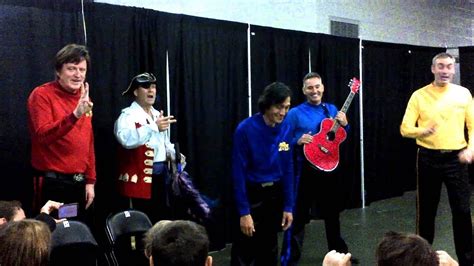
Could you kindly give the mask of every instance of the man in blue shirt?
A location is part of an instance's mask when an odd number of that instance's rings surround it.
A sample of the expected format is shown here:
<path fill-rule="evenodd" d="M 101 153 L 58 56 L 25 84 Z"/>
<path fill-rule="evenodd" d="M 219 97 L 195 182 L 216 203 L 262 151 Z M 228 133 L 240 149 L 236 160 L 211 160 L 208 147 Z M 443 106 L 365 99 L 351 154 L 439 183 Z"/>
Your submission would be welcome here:
<path fill-rule="evenodd" d="M 277 265 L 278 257 L 278 247 L 277 234 L 281 229 L 285 230 L 289 228 L 293 219 L 292 215 L 294 186 L 291 139 L 292 130 L 288 124 L 283 121 L 290 107 L 291 91 L 284 83 L 276 82 L 267 86 L 259 99 L 258 104 L 260 112 L 242 121 L 238 126 L 234 134 L 233 153 L 233 187 L 237 211 L 240 218 L 238 231 L 234 236 L 231 255 L 231 265 L 261 265 L 266 266 Z"/>
<path fill-rule="evenodd" d="M 312 213 L 316 213 L 325 221 L 326 234 L 328 249 L 347 254 L 348 248 L 344 240 L 341 236 L 339 214 L 343 207 L 341 196 L 336 191 L 339 181 L 334 172 L 323 172 L 312 167 L 305 157 L 303 151 L 303 145 L 312 142 L 312 135 L 320 131 L 320 124 L 323 119 L 332 117 L 339 122 L 342 127 L 348 130 L 348 122 L 345 114 L 341 112 L 332 104 L 322 102 L 324 87 L 321 76 L 317 73 L 310 72 L 303 79 L 303 93 L 306 97 L 307 101 L 290 110 L 286 120 L 294 130 L 292 141 L 296 155 L 295 168 L 296 202 L 294 210 L 295 218 L 292 228 L 286 233 L 284 238 L 281 257 L 282 265 L 297 265 L 301 256 L 305 231 L 305 224 L 310 221 Z"/>

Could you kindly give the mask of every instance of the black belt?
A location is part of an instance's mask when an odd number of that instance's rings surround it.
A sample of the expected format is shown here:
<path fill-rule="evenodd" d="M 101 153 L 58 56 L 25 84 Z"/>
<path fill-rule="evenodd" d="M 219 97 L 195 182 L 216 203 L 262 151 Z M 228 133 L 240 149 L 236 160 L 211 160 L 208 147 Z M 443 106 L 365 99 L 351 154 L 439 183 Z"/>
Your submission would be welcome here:
<path fill-rule="evenodd" d="M 420 150 L 432 153 L 439 154 L 447 154 L 455 152 L 457 153 L 461 151 L 462 149 L 457 150 L 455 149 L 431 149 L 425 148 L 420 146 L 419 148 Z"/>
<path fill-rule="evenodd" d="M 72 174 L 64 174 L 55 172 L 47 171 L 49 172 L 44 172 L 44 176 L 45 178 L 62 180 L 78 182 L 83 182 L 85 179 L 85 174 L 80 173 Z"/>
<path fill-rule="evenodd" d="M 252 187 L 261 187 L 263 188 L 272 187 L 279 184 L 280 183 L 279 179 L 278 181 L 272 181 L 260 183 L 254 182 L 247 182 L 247 186 L 248 185 Z"/>

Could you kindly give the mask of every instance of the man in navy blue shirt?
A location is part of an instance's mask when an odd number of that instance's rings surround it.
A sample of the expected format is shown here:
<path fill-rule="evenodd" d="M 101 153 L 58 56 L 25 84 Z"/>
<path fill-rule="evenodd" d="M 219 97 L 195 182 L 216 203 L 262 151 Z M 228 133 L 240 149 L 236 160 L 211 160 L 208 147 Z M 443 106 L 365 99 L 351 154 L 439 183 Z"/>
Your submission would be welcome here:
<path fill-rule="evenodd" d="M 267 86 L 259 99 L 258 104 L 260 112 L 242 121 L 238 126 L 234 134 L 233 153 L 233 187 L 237 211 L 240 218 L 239 227 L 234 237 L 231 255 L 231 265 L 259 265 L 268 266 L 277 265 L 278 257 L 278 247 L 277 234 L 281 229 L 285 230 L 289 228 L 293 219 L 292 215 L 294 186 L 291 138 L 292 131 L 289 125 L 283 122 L 290 106 L 290 89 L 283 83 L 276 82 Z"/>
<path fill-rule="evenodd" d="M 311 72 L 304 77 L 302 90 L 307 100 L 289 111 L 286 121 L 294 130 L 292 141 L 296 155 L 295 167 L 296 201 L 294 210 L 295 218 L 292 228 L 286 233 L 283 243 L 281 260 L 283 265 L 297 265 L 302 252 L 305 230 L 305 225 L 312 218 L 311 214 L 317 213 L 325 222 L 326 234 L 328 249 L 347 254 L 348 248 L 344 240 L 341 236 L 339 214 L 343 207 L 340 194 L 336 191 L 339 181 L 334 172 L 325 172 L 317 170 L 311 166 L 304 156 L 303 149 L 304 144 L 311 143 L 313 135 L 319 132 L 321 121 L 326 118 L 333 118 L 338 121 L 341 126 L 348 130 L 348 122 L 345 114 L 341 112 L 333 105 L 322 101 L 324 90 L 321 76 L 317 73 Z"/>

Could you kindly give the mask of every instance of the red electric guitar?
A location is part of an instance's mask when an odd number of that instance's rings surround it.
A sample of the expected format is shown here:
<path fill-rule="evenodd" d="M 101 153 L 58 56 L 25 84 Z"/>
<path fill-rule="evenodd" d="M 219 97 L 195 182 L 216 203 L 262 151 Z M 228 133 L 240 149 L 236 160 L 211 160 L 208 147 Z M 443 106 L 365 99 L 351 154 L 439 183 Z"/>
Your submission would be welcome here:
<path fill-rule="evenodd" d="M 345 139 L 347 134 L 343 127 L 342 128 L 337 120 L 333 118 L 327 118 L 322 120 L 320 128 L 320 132 L 313 136 L 312 142 L 304 145 L 304 154 L 306 158 L 314 167 L 327 172 L 332 171 L 338 166 L 339 160 L 339 146 Z M 351 90 L 341 110 L 342 112 L 346 113 L 355 95 L 359 91 L 360 81 L 355 77 L 350 80 L 348 87 L 349 86 Z"/>

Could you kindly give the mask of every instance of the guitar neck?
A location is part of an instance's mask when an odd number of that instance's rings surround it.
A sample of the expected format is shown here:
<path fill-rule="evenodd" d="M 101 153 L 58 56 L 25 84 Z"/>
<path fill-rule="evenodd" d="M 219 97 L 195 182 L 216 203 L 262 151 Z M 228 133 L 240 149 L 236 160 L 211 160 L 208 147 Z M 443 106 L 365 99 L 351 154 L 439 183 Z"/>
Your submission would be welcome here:
<path fill-rule="evenodd" d="M 347 111 L 355 95 L 355 93 L 354 92 L 350 92 L 347 98 L 346 99 L 344 104 L 340 111 L 346 113 L 347 113 Z"/>
<path fill-rule="evenodd" d="M 351 91 L 345 101 L 345 102 L 340 111 L 344 113 L 347 113 L 347 111 L 355 95 L 355 93 Z M 340 123 L 336 120 L 334 119 L 335 122 L 332 127 L 330 131 L 333 132 L 338 131 L 336 130 L 340 127 Z"/>

